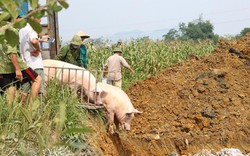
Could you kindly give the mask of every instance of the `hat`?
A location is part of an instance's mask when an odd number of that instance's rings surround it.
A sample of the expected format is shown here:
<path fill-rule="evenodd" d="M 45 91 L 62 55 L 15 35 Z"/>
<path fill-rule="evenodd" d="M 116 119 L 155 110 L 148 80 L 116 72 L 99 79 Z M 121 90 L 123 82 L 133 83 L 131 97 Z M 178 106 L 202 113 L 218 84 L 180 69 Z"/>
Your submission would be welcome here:
<path fill-rule="evenodd" d="M 122 54 L 122 50 L 119 48 L 114 48 L 113 52 L 116 53 L 117 52 L 121 52 Z"/>
<path fill-rule="evenodd" d="M 82 31 L 79 31 L 77 34 L 78 36 L 88 38 L 91 36 L 86 33 Z"/>
<path fill-rule="evenodd" d="M 80 36 L 76 35 L 75 34 L 70 43 L 71 44 L 79 46 L 82 44 L 82 40 Z"/>

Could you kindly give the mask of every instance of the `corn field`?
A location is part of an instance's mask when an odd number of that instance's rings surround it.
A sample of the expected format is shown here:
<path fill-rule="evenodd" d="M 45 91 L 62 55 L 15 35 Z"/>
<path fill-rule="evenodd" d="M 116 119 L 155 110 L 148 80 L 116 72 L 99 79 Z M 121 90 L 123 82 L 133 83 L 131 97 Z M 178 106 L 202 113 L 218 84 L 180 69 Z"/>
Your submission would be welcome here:
<path fill-rule="evenodd" d="M 215 46 L 212 41 L 203 41 L 199 42 L 191 41 L 173 41 L 169 42 L 160 40 L 158 41 L 153 41 L 147 38 L 140 39 L 133 40 L 128 43 L 123 43 L 122 48 L 123 53 L 123 57 L 124 57 L 135 72 L 135 75 L 131 75 L 128 70 L 123 69 L 123 88 L 125 89 L 136 82 L 144 79 L 148 77 L 156 75 L 158 72 L 173 64 L 186 59 L 190 54 L 199 55 L 207 54 L 213 52 Z M 88 62 L 90 70 L 95 69 L 101 70 L 102 67 L 108 57 L 113 54 L 112 50 L 104 47 L 98 48 L 89 48 L 88 57 Z"/>

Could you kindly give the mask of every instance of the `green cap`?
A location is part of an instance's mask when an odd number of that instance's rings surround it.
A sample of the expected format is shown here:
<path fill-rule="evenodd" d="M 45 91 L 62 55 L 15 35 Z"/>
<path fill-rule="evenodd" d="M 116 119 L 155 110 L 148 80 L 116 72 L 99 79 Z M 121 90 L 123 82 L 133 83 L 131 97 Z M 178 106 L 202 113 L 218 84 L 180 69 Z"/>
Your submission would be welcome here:
<path fill-rule="evenodd" d="M 82 44 L 82 40 L 80 36 L 76 35 L 75 34 L 70 43 L 71 44 L 73 44 L 79 46 Z"/>
<path fill-rule="evenodd" d="M 122 54 L 122 50 L 119 48 L 114 48 L 113 52 L 115 53 L 116 52 L 121 52 Z"/>

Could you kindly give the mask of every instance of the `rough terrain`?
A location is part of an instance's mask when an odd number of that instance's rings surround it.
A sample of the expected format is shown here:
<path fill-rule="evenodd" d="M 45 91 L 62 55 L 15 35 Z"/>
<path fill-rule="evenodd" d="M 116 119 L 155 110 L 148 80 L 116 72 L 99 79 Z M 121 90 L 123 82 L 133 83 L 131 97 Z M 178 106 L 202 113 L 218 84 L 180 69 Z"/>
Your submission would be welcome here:
<path fill-rule="evenodd" d="M 131 99 L 134 106 L 144 113 L 136 116 L 132 123 L 132 130 L 129 132 L 119 132 L 114 135 L 108 135 L 105 129 L 99 125 L 94 125 L 98 132 L 92 142 L 100 151 L 101 155 L 125 155 L 152 156 L 169 155 L 173 153 L 184 155 L 199 153 L 204 149 L 208 149 L 218 151 L 224 148 L 238 148 L 243 154 L 250 153 L 250 54 L 250 34 L 236 40 L 230 40 L 220 39 L 217 48 L 213 54 L 205 56 L 190 56 L 189 60 L 171 66 L 160 73 L 156 76 L 137 83 L 126 91 Z M 229 48 L 234 48 L 236 51 L 229 53 Z"/>

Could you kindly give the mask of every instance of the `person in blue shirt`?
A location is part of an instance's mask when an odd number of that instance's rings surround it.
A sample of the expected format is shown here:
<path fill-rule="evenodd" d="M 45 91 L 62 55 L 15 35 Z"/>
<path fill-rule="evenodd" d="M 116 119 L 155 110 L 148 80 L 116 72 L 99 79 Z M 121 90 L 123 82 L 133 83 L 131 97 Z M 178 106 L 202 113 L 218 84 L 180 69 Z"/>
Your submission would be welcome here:
<path fill-rule="evenodd" d="M 84 68 L 87 69 L 87 49 L 85 45 L 83 44 L 81 44 L 80 49 L 80 57 Z M 82 31 L 80 31 L 76 34 L 81 37 L 82 41 L 83 43 L 85 39 L 90 38 L 90 36 L 84 32 Z"/>

